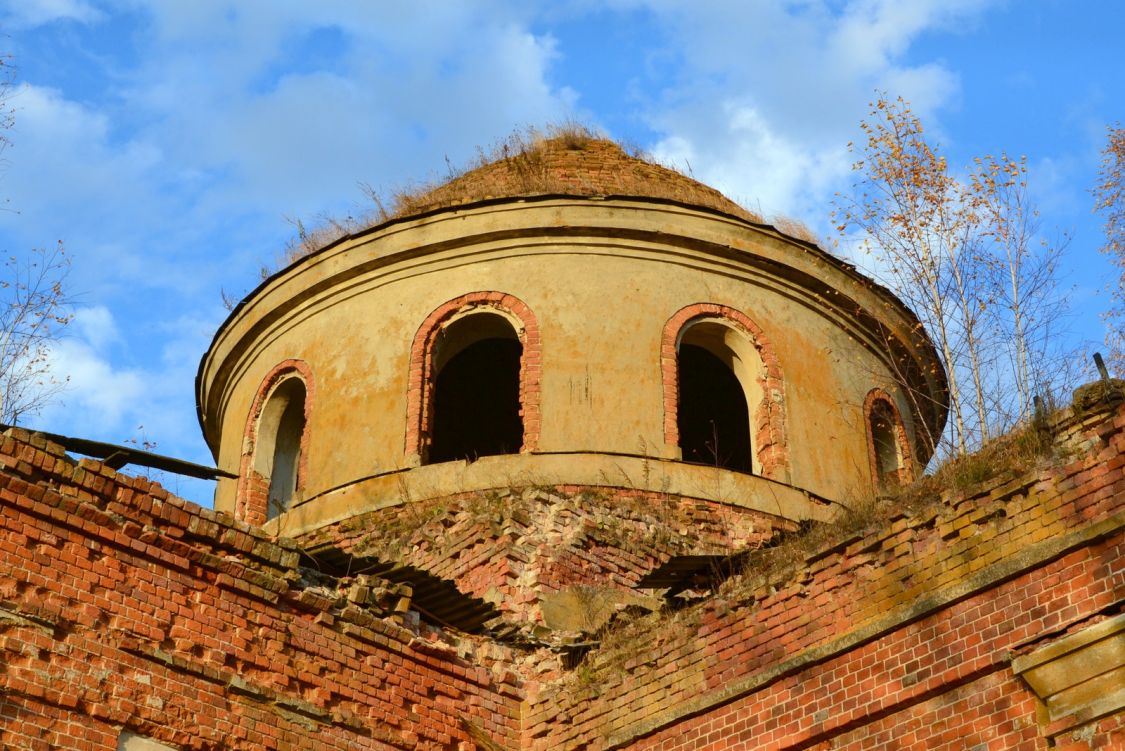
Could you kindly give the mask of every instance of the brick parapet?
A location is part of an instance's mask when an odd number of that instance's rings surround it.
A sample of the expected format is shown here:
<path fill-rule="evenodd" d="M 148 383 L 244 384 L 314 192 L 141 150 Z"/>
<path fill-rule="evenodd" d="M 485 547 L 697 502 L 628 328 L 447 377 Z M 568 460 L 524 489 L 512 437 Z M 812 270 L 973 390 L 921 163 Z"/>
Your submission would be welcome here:
<path fill-rule="evenodd" d="M 422 626 L 403 626 L 400 615 L 303 581 L 296 548 L 222 514 L 197 507 L 144 480 L 125 477 L 95 461 L 72 462 L 59 447 L 14 430 L 0 444 L 0 652 L 0 746 L 114 749 L 122 728 L 183 748 L 448 748 L 469 740 L 465 719 L 508 748 L 514 739 L 520 693 L 514 677 L 472 664 Z M 72 745 L 66 738 L 80 732 L 87 746 Z"/>

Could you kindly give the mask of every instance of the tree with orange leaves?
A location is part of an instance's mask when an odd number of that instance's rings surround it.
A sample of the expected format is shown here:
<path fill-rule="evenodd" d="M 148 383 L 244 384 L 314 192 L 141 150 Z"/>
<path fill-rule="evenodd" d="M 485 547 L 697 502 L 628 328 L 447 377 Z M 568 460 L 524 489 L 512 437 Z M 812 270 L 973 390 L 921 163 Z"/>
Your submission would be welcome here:
<path fill-rule="evenodd" d="M 1025 159 L 983 157 L 962 180 L 952 173 L 940 151 L 927 140 L 922 124 L 905 100 L 879 96 L 861 127 L 866 137 L 853 166 L 858 178 L 851 195 L 838 197 L 835 219 L 841 234 L 856 233 L 875 264 L 871 272 L 895 291 L 917 314 L 931 336 L 946 367 L 950 408 L 950 449 L 965 454 L 1017 420 L 1030 417 L 1034 395 L 1047 386 L 1052 374 L 1045 365 L 1053 345 L 1050 331 L 1065 309 L 1057 293 L 1055 258 L 1060 244 L 1046 245 L 1038 235 L 1038 216 L 1028 197 Z M 936 450 L 944 437 L 926 436 Z"/>
<path fill-rule="evenodd" d="M 1095 210 L 1105 215 L 1105 241 L 1101 250 L 1109 256 L 1120 272 L 1117 279 L 1112 283 L 1113 303 L 1106 316 L 1108 326 L 1106 339 L 1111 361 L 1118 373 L 1125 371 L 1125 290 L 1125 128 L 1118 124 L 1107 129 L 1107 143 L 1102 153 L 1103 157 L 1098 183 L 1095 188 Z"/>

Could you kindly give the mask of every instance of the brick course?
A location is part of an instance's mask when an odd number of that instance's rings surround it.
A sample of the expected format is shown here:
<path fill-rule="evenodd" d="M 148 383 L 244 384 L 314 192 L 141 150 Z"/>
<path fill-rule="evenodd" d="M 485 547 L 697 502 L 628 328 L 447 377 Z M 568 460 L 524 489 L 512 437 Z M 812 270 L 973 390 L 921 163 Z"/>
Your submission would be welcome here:
<path fill-rule="evenodd" d="M 402 616 L 348 601 L 302 582 L 297 569 L 299 553 L 292 543 L 272 540 L 253 527 L 183 501 L 142 479 L 129 478 L 92 461 L 69 462 L 58 446 L 32 446 L 27 435 L 13 430 L 0 449 L 0 613 L 0 745 L 11 747 L 114 749 L 122 728 L 181 748 L 438 749 L 469 741 L 464 719 L 502 740 L 515 737 L 519 691 L 505 675 L 462 659 L 431 630 L 400 622 Z"/>

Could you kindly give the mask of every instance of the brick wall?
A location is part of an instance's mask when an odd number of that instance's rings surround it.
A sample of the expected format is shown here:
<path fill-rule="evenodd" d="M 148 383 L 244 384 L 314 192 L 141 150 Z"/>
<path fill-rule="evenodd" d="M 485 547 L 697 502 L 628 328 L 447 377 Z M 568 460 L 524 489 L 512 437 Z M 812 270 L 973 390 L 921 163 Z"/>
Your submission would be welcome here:
<path fill-rule="evenodd" d="M 437 749 L 470 742 L 464 720 L 501 741 L 515 737 L 519 695 L 511 677 L 458 657 L 454 649 L 399 612 L 303 579 L 293 543 L 270 540 L 254 528 L 172 497 L 144 480 L 123 476 L 86 459 L 78 465 L 64 458 L 60 448 L 14 430 L 0 450 L 0 650 L 0 747 L 114 749 L 122 729 L 182 748 Z"/>
<path fill-rule="evenodd" d="M 269 538 L 252 526 L 175 498 L 157 486 L 86 460 L 76 463 L 42 437 L 11 430 L 0 443 L 0 748 L 114 749 L 123 731 L 179 748 L 422 749 L 968 749 L 1125 749 L 1125 713 L 1112 701 L 1051 718 L 1011 663 L 1118 622 L 1125 606 L 1125 412 L 1124 408 L 1059 422 L 1055 459 L 877 517 L 816 545 L 759 552 L 752 567 L 691 608 L 624 617 L 575 668 L 551 648 L 442 631 L 424 623 L 410 609 L 410 589 L 373 579 L 326 576 L 309 567 L 295 541 Z M 512 577 L 506 597 L 532 596 L 580 582 L 627 589 L 680 545 L 754 546 L 767 529 L 759 519 L 727 517 L 689 502 L 569 488 L 532 489 L 454 503 L 402 539 L 401 555 L 473 590 Z M 354 553 L 371 529 L 358 522 L 323 532 Z M 533 549 L 545 562 L 531 577 L 518 557 Z M 667 524 L 661 535 L 648 528 L 649 516 Z M 534 618 L 533 610 L 508 607 L 508 615 Z"/>
<path fill-rule="evenodd" d="M 370 512 L 302 536 L 296 541 L 305 550 L 316 551 L 329 546 L 361 558 L 366 556 L 407 563 L 454 582 L 462 592 L 494 601 L 512 625 L 541 623 L 541 597 L 575 586 L 595 586 L 632 594 L 642 576 L 678 554 L 717 554 L 763 544 L 781 530 L 796 529 L 793 522 L 747 509 L 673 495 L 616 487 L 589 487 L 572 485 L 505 489 L 437 498 Z"/>
<path fill-rule="evenodd" d="M 577 140 L 562 138 L 546 140 L 521 153 L 486 164 L 431 190 L 417 195 L 403 194 L 397 197 L 395 215 L 402 216 L 498 197 L 526 196 L 544 194 L 583 196 L 643 196 L 668 199 L 711 208 L 752 221 L 761 221 L 760 217 L 735 204 L 716 190 L 667 168 L 625 154 L 621 147 L 611 141 L 581 138 Z"/>

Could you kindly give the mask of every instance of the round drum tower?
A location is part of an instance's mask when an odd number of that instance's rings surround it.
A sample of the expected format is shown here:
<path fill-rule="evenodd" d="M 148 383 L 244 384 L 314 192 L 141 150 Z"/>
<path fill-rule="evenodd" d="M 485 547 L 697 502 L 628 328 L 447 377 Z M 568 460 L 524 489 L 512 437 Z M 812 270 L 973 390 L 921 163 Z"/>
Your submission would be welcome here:
<path fill-rule="evenodd" d="M 218 466 L 239 473 L 239 480 L 220 480 L 214 505 L 248 522 L 296 535 L 379 509 L 489 489 L 538 486 L 625 489 L 747 509 L 788 520 L 829 519 L 838 505 L 922 469 L 945 419 L 945 380 L 937 355 L 915 317 L 895 297 L 841 260 L 759 221 L 713 189 L 665 168 L 631 157 L 610 141 L 558 138 L 536 144 L 526 153 L 487 164 L 411 201 L 409 211 L 302 258 L 267 279 L 231 313 L 203 359 L 197 381 L 200 421 Z"/>

